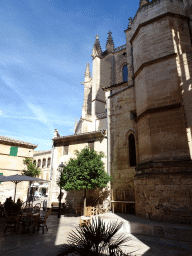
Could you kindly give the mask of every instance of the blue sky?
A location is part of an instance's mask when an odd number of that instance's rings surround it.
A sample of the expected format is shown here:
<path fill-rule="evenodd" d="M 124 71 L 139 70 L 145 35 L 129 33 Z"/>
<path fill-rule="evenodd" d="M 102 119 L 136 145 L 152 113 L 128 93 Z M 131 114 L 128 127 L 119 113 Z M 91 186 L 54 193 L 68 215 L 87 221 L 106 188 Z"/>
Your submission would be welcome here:
<path fill-rule="evenodd" d="M 98 33 L 102 49 L 104 52 L 108 31 L 111 30 L 114 41 L 115 47 L 125 44 L 125 35 L 124 31 L 127 27 L 128 23 L 128 18 L 134 16 L 139 6 L 139 0 L 105 1 L 97 0 L 99 1 L 87 0 L 82 1 L 74 0 L 0 0 L 0 25 L 1 29 L 0 46 L 0 135 L 33 143 L 38 145 L 37 150 L 47 150 L 51 148 L 54 129 L 58 129 L 61 136 L 73 134 L 73 130 L 76 117 L 80 119 L 83 100 L 83 88 L 84 74 L 87 62 L 91 63 L 92 48 L 95 40 L 95 35 Z"/>

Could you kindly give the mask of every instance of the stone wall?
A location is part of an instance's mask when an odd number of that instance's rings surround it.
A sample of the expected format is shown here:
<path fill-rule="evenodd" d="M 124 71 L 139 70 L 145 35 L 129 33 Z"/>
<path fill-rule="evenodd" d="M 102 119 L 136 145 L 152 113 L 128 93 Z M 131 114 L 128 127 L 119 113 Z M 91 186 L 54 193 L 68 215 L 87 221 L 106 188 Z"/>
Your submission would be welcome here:
<path fill-rule="evenodd" d="M 176 223 L 192 223 L 192 179 L 191 171 L 192 171 L 190 162 L 163 162 L 155 163 L 137 167 L 137 174 L 135 178 L 135 188 L 136 206 L 136 210 L 137 216 L 150 219 L 157 221 L 160 221 Z M 142 174 L 145 168 L 145 175 Z"/>
<path fill-rule="evenodd" d="M 187 135 L 187 122 L 190 123 L 191 111 L 191 104 L 187 105 L 187 98 L 190 98 L 185 86 L 185 97 L 182 97 L 182 86 L 185 82 L 186 87 L 186 74 L 188 74 L 188 79 L 187 83 L 190 85 L 192 70 L 187 62 L 189 58 L 184 61 L 184 52 L 191 50 L 191 43 L 187 18 L 182 16 L 176 16 L 170 13 L 184 14 L 183 2 L 179 1 L 155 1 L 140 8 L 133 21 L 132 27 L 127 32 L 127 38 L 130 38 L 133 48 L 135 92 L 137 117 L 135 120 L 138 139 L 139 160 L 136 169 L 136 174 L 134 183 L 135 189 L 136 214 L 142 217 L 160 221 L 183 222 L 190 222 L 192 214 L 190 189 L 192 179 L 191 170 L 191 160 L 188 140 Z"/>
<path fill-rule="evenodd" d="M 127 191 L 125 200 L 134 200 L 134 183 L 135 167 L 130 167 L 129 160 L 128 141 L 128 137 L 132 132 L 135 136 L 136 129 L 134 121 L 130 117 L 130 111 L 135 109 L 134 87 L 133 87 L 118 93 L 118 89 L 116 89 L 116 94 L 112 95 L 109 100 L 110 102 L 110 116 L 109 114 L 110 122 L 110 145 L 111 143 L 110 152 L 110 156 L 111 174 L 113 178 L 112 182 L 111 187 L 114 192 L 114 200 L 118 200 L 116 193 L 119 189 L 123 189 Z M 120 210 L 119 205 L 115 205 L 115 209 L 116 211 Z"/>

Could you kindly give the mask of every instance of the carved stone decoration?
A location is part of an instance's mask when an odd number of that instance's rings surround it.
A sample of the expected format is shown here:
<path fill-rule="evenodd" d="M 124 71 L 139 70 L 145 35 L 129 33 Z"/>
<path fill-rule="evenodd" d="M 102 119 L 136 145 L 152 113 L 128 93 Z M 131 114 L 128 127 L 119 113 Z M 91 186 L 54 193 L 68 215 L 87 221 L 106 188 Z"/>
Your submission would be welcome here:
<path fill-rule="evenodd" d="M 140 6 L 142 6 L 150 2 L 148 1 L 150 0 L 140 0 Z"/>
<path fill-rule="evenodd" d="M 127 20 L 129 20 L 128 29 L 131 29 L 133 21 L 132 17 L 131 17 Z"/>
<path fill-rule="evenodd" d="M 108 51 L 109 52 L 113 52 L 114 50 L 114 44 L 112 36 L 111 37 L 112 32 L 110 30 L 108 33 L 107 43 L 106 44 L 106 48 Z"/>
<path fill-rule="evenodd" d="M 93 58 L 97 57 L 101 57 L 102 52 L 101 48 L 98 33 L 95 37 L 96 39 L 93 47 L 92 56 Z"/>
<path fill-rule="evenodd" d="M 89 66 L 89 63 L 87 63 L 86 70 L 84 76 L 86 78 L 89 80 L 91 78 L 91 74 Z"/>

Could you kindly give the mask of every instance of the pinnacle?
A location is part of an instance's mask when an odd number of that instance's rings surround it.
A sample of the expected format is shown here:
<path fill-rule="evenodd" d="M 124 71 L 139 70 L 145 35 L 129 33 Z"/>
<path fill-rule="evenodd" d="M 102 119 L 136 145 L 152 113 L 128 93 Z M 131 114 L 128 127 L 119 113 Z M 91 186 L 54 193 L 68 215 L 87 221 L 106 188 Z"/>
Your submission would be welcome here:
<path fill-rule="evenodd" d="M 112 34 L 112 33 L 109 29 L 108 36 L 106 45 L 106 49 L 109 51 L 112 51 L 113 53 L 114 48 L 114 44 Z"/>
<path fill-rule="evenodd" d="M 86 69 L 84 77 L 89 78 L 91 78 L 90 68 L 89 67 L 89 63 L 87 63 Z"/>
<path fill-rule="evenodd" d="M 93 52 L 92 56 L 95 57 L 97 56 L 100 57 L 102 52 L 101 48 L 98 34 L 94 37 L 96 38 L 93 48 Z"/>

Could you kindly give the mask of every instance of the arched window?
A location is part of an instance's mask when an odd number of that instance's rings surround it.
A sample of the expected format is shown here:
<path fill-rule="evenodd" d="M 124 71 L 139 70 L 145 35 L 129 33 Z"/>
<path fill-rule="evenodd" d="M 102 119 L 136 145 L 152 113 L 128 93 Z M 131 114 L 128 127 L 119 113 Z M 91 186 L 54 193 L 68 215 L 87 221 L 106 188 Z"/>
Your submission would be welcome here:
<path fill-rule="evenodd" d="M 48 167 L 50 167 L 51 162 L 51 158 L 48 158 L 47 168 Z"/>
<path fill-rule="evenodd" d="M 131 133 L 128 138 L 129 146 L 129 161 L 130 167 L 136 166 L 136 151 L 135 140 L 135 136 Z"/>
<path fill-rule="evenodd" d="M 41 161 L 42 160 L 38 159 L 38 163 L 37 167 L 41 167 Z"/>
<path fill-rule="evenodd" d="M 128 80 L 128 70 L 127 65 L 124 65 L 122 71 L 123 78 L 123 82 L 127 82 Z"/>
<path fill-rule="evenodd" d="M 46 159 L 45 158 L 43 159 L 42 168 L 45 167 L 46 167 Z"/>

